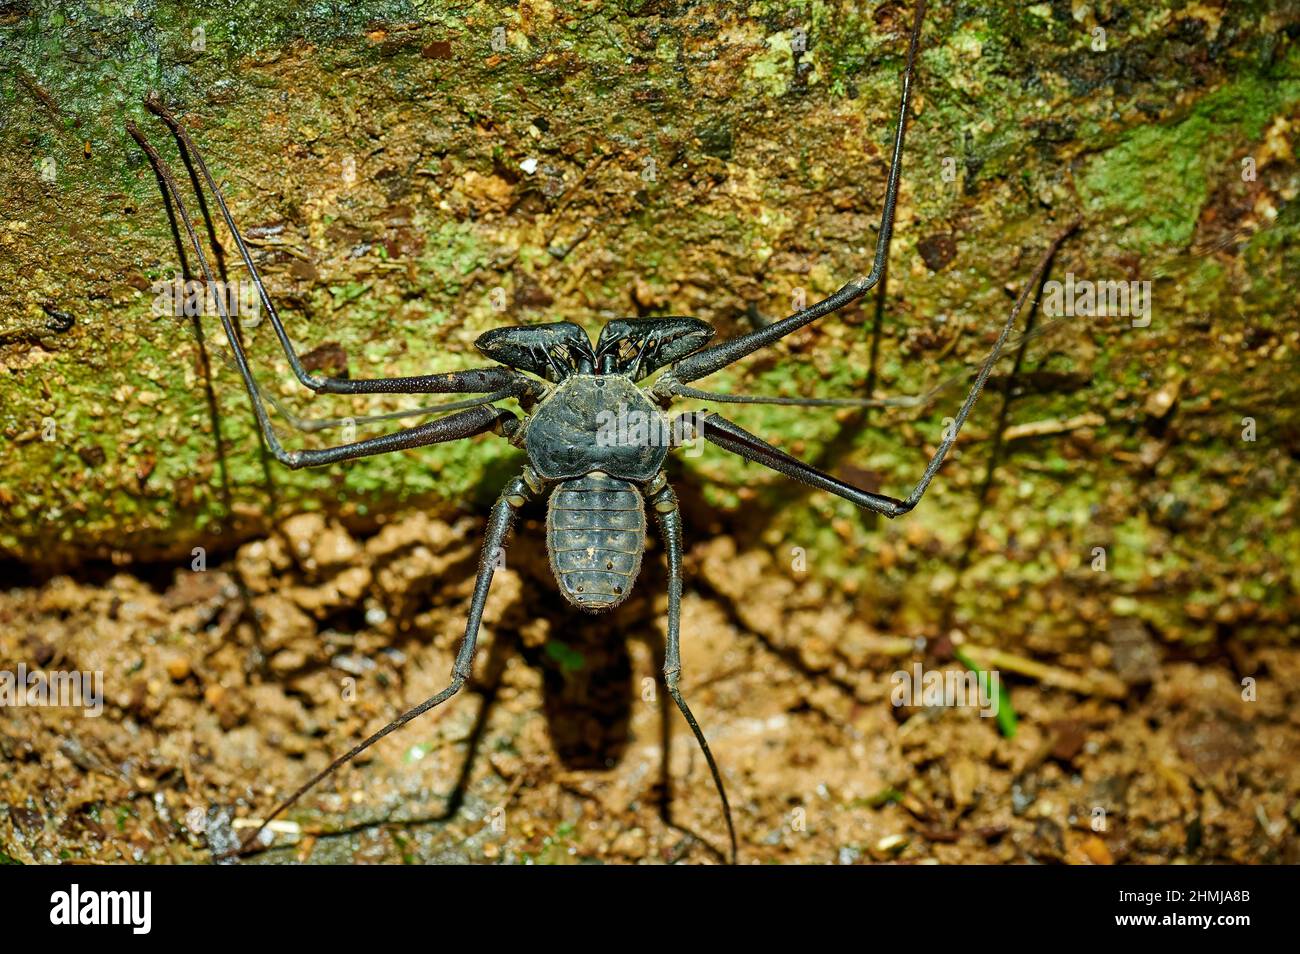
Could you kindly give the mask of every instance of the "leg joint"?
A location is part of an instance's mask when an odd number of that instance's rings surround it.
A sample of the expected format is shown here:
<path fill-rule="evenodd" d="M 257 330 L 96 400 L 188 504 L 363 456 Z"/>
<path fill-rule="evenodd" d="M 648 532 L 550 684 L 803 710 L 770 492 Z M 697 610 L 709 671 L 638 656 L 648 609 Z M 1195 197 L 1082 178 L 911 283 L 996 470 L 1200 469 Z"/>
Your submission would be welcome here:
<path fill-rule="evenodd" d="M 301 451 L 287 451 L 282 448 L 273 448 L 273 455 L 283 464 L 293 470 L 301 469 L 308 466 Z"/>
<path fill-rule="evenodd" d="M 676 510 L 678 506 L 677 498 L 671 486 L 667 481 L 665 474 L 661 471 L 646 487 L 644 493 L 647 502 L 659 513 L 670 513 Z"/>
<path fill-rule="evenodd" d="M 544 482 L 531 466 L 526 465 L 523 470 L 522 474 L 522 478 L 531 492 L 535 495 L 540 495 L 544 489 Z"/>
<path fill-rule="evenodd" d="M 517 510 L 521 508 L 535 495 L 535 491 L 527 479 L 529 471 L 526 469 L 524 476 L 513 477 L 504 490 L 501 498 L 513 509 Z"/>

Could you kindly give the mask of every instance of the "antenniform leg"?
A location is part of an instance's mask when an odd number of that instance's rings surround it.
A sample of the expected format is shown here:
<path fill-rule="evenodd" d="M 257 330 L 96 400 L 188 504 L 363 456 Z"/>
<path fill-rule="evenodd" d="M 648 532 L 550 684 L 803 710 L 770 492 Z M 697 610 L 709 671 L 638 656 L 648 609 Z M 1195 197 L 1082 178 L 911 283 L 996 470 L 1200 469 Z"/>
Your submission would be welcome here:
<path fill-rule="evenodd" d="M 1040 286 L 1047 269 L 1059 246 L 1079 226 L 1076 221 L 1054 239 L 1038 263 L 1033 274 L 1022 290 L 991 351 L 984 362 L 970 392 L 913 490 L 904 500 L 861 490 L 801 461 L 774 447 L 725 418 L 715 414 L 703 414 L 699 430 L 706 439 L 731 452 L 791 477 L 813 487 L 831 492 L 859 506 L 893 518 L 910 512 L 919 502 L 955 441 L 987 380 L 1021 311 Z"/>
<path fill-rule="evenodd" d="M 190 156 L 213 196 L 248 271 L 295 376 L 303 385 L 319 393 L 359 394 L 364 393 L 488 393 L 504 389 L 525 388 L 528 379 L 511 369 L 500 366 L 438 374 L 376 379 L 360 379 L 317 377 L 309 373 L 302 364 L 258 272 L 245 241 L 234 220 L 222 191 L 184 125 L 168 110 L 154 94 L 150 94 L 144 104 L 168 126 Z"/>
<path fill-rule="evenodd" d="M 386 412 L 370 414 L 327 417 L 322 418 L 302 417 L 291 410 L 271 392 L 259 387 L 262 398 L 294 429 L 309 433 L 350 426 L 357 427 L 377 422 L 427 416 L 475 407 L 516 396 L 513 391 L 500 391 L 478 397 Z"/>
<path fill-rule="evenodd" d="M 503 431 L 517 419 L 511 412 L 487 405 L 458 412 L 432 422 L 393 433 L 332 448 L 288 451 L 281 444 L 273 429 L 239 338 L 220 294 L 214 300 L 238 369 L 244 381 L 260 427 L 271 451 L 278 460 L 292 468 L 320 465 L 469 437 L 492 430 Z M 169 167 L 136 126 L 128 121 L 128 129 L 137 140 L 162 178 L 196 254 L 205 279 L 211 288 L 215 283 L 213 273 L 175 179 Z"/>
<path fill-rule="evenodd" d="M 454 663 L 451 683 L 447 688 L 407 711 L 332 762 L 279 804 L 235 853 L 242 853 L 249 848 L 268 824 L 296 802 L 315 785 L 380 740 L 455 695 L 471 675 L 478 634 L 493 576 L 518 510 L 533 494 L 523 477 L 515 477 L 507 486 L 491 511 L 480 558 L 476 582 L 463 639 Z"/>
<path fill-rule="evenodd" d="M 716 392 L 678 383 L 671 386 L 670 396 L 723 403 L 811 407 L 856 408 L 924 408 L 946 390 L 978 374 L 979 368 L 974 366 L 929 387 L 923 394 L 886 397 L 812 397 Z M 1030 330 L 1008 340 L 1003 347 L 1004 352 L 1014 351 L 1031 341 L 1048 336 L 1065 327 L 1075 319 L 1071 317 L 1063 317 L 1036 325 Z"/>
<path fill-rule="evenodd" d="M 668 630 L 664 669 L 664 678 L 667 689 L 691 729 L 706 760 L 722 804 L 730 845 L 730 863 L 735 864 L 737 855 L 737 844 L 730 807 L 720 773 L 701 728 L 686 703 L 678 687 L 681 668 L 680 653 L 680 621 L 682 586 L 682 535 L 680 511 L 673 489 L 665 481 L 661 488 L 650 493 L 647 498 L 664 538 L 669 575 L 668 586 Z"/>

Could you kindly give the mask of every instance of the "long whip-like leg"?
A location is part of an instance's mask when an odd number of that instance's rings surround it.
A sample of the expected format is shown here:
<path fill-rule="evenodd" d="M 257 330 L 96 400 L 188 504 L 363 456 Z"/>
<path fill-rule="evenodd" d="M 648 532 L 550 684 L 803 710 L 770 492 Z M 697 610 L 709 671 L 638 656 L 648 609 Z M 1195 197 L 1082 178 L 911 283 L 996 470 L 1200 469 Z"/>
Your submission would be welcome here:
<path fill-rule="evenodd" d="M 708 413 L 700 415 L 698 428 L 703 437 L 725 449 L 813 487 L 828 491 L 849 500 L 856 505 L 893 518 L 910 512 L 921 499 L 954 443 L 979 396 L 1021 312 L 1040 287 L 1047 270 L 1060 245 L 1077 229 L 1079 222 L 1075 221 L 1051 242 L 1017 299 L 992 349 L 980 369 L 972 388 L 952 423 L 945 428 L 945 435 L 911 493 L 903 499 L 872 493 L 853 486 L 803 462 L 771 445 L 720 415 Z"/>
<path fill-rule="evenodd" d="M 672 385 L 671 395 L 694 400 L 705 400 L 720 403 L 770 405 L 800 407 L 857 408 L 924 408 L 944 392 L 979 373 L 979 367 L 974 367 L 957 373 L 930 387 L 923 394 L 888 397 L 808 397 L 714 392 L 679 383 Z M 1026 346 L 1030 342 L 1057 332 L 1076 320 L 1071 317 L 1062 317 L 1042 324 L 1007 341 L 1001 349 L 1004 353 Z"/>
<path fill-rule="evenodd" d="M 910 104 L 914 70 L 926 4 L 925 0 L 919 0 L 911 30 L 886 192 L 871 272 L 848 283 L 832 295 L 788 317 L 765 327 L 700 350 L 676 362 L 661 380 L 666 389 L 673 382 L 684 383 L 704 377 L 747 356 L 757 350 L 770 345 L 819 318 L 846 306 L 874 287 L 884 273 L 888 258 L 900 182 L 904 141 Z"/>
<path fill-rule="evenodd" d="M 437 374 L 375 379 L 316 377 L 307 371 L 296 352 L 229 209 L 224 194 L 208 167 L 202 153 L 193 141 L 184 125 L 164 106 L 154 93 L 145 99 L 145 106 L 163 121 L 180 141 L 206 183 L 233 238 L 296 378 L 305 386 L 320 393 L 487 393 L 523 385 L 527 380 L 516 371 L 503 367 L 492 367 Z"/>
<path fill-rule="evenodd" d="M 289 408 L 272 393 L 259 386 L 259 392 L 264 400 L 293 428 L 306 433 L 313 433 L 330 429 L 351 426 L 361 426 L 380 422 L 427 416 L 471 408 L 518 396 L 514 390 L 496 392 L 477 397 L 387 412 L 339 417 L 302 417 Z"/>
<path fill-rule="evenodd" d="M 383 738 L 449 699 L 460 690 L 471 674 L 479 629 L 494 573 L 517 511 L 532 494 L 524 478 L 515 477 L 492 508 L 488 523 L 464 637 L 455 660 L 451 684 L 440 692 L 408 710 L 333 761 L 276 806 L 239 848 L 221 857 L 245 853 L 259 837 L 268 824 L 296 802 L 318 783 Z"/>
<path fill-rule="evenodd" d="M 373 438 L 330 448 L 288 451 L 283 447 L 274 431 L 238 335 L 221 295 L 215 295 L 214 301 L 237 367 L 247 389 L 260 428 L 272 453 L 279 461 L 292 468 L 314 466 L 459 439 L 493 430 L 504 432 L 516 419 L 512 413 L 492 406 L 475 407 L 426 424 Z M 128 121 L 127 128 L 143 149 L 164 183 L 194 250 L 203 274 L 210 287 L 216 286 L 213 272 L 171 169 L 135 124 Z"/>
<path fill-rule="evenodd" d="M 737 858 L 737 843 L 731 811 L 721 775 L 702 730 L 686 703 L 678 686 L 681 668 L 680 651 L 680 622 L 682 587 L 682 534 L 680 510 L 673 489 L 665 483 L 661 488 L 647 498 L 664 538 L 669 575 L 668 586 L 668 629 L 664 668 L 664 678 L 667 689 L 689 726 L 705 758 L 721 801 L 730 843 L 729 862 L 735 865 Z"/>

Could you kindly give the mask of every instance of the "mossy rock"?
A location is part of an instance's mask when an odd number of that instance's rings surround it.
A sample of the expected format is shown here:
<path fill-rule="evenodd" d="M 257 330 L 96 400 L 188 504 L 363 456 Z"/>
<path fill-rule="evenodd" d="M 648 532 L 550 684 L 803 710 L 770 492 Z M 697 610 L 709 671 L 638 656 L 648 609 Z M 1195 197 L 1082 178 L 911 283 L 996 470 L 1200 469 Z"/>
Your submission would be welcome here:
<path fill-rule="evenodd" d="M 275 4 L 72 4 L 4 14 L 0 146 L 0 553 L 38 571 L 96 560 L 184 560 L 196 545 L 220 552 L 296 510 L 323 508 L 361 525 L 408 507 L 481 508 L 522 459 L 490 438 L 297 473 L 264 464 L 247 404 L 213 323 L 206 327 L 229 489 L 228 501 L 193 326 L 155 313 L 156 285 L 178 274 L 179 257 L 155 177 L 124 125 L 134 119 L 172 161 L 176 146 L 140 103 L 154 89 L 183 116 L 223 182 L 294 338 L 317 359 L 360 378 L 473 366 L 475 336 L 498 323 L 573 319 L 593 332 L 618 315 L 694 313 L 733 335 L 863 273 L 874 244 L 910 8 L 899 4 L 418 4 L 368 2 L 335 9 Z M 851 506 L 710 450 L 679 465 L 697 534 L 728 528 L 755 543 L 805 555 L 813 571 L 860 595 L 865 610 L 930 633 L 940 624 L 991 633 L 1010 626 L 1086 639 L 1115 614 L 1140 616 L 1168 639 L 1214 648 L 1227 632 L 1250 641 L 1294 637 L 1300 612 L 1296 502 L 1300 331 L 1296 310 L 1300 15 L 1275 4 L 1013 4 L 1002 0 L 929 11 L 888 286 L 880 306 L 864 302 L 707 381 L 708 388 L 787 395 L 916 394 L 958 378 L 921 410 L 839 414 L 777 407 L 735 409 L 730 416 L 788 450 L 891 493 L 907 492 L 963 395 L 959 379 L 977 363 L 1041 250 L 1075 216 L 1084 224 L 1057 259 L 1053 277 L 1152 282 L 1149 325 L 1124 316 L 1062 320 L 1002 365 L 962 444 L 917 512 L 893 525 L 864 520 Z M 267 386 L 300 412 L 308 408 L 265 321 L 244 331 L 255 364 Z M 317 398 L 311 415 L 343 416 L 404 406 L 398 399 Z M 231 279 L 246 278 L 223 237 Z"/>

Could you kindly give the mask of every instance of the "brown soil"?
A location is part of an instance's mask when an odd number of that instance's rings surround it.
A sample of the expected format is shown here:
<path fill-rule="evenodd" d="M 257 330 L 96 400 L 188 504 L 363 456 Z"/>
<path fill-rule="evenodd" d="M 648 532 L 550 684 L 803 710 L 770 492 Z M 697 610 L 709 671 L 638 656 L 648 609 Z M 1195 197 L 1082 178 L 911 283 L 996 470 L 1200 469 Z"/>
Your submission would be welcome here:
<path fill-rule="evenodd" d="M 951 668 L 954 633 L 923 646 L 874 632 L 836 588 L 782 568 L 769 552 L 697 534 L 688 554 L 683 687 L 713 746 L 729 787 L 743 862 L 1300 862 L 1292 827 L 1299 819 L 1300 650 L 1267 648 L 1251 660 L 1256 701 L 1247 700 L 1232 660 L 1182 662 L 1137 626 L 1116 625 L 1095 640 L 1091 657 L 1017 677 L 1002 663 L 1020 725 L 1012 739 L 970 708 L 895 709 L 889 674 L 914 662 Z M 412 512 L 361 538 L 315 514 L 300 515 L 203 572 L 174 567 L 60 577 L 0 594 L 0 664 L 50 670 L 101 670 L 107 701 L 100 719 L 70 709 L 12 708 L 0 722 L 0 846 L 13 861 L 207 861 L 327 760 L 446 683 L 465 616 L 482 523 L 470 517 L 450 523 Z M 567 609 L 551 581 L 536 516 L 522 522 L 489 602 L 473 683 L 451 702 L 407 727 L 304 798 L 269 849 L 246 861 L 713 862 L 726 842 L 706 765 L 658 680 L 665 614 L 663 556 L 653 546 L 636 593 L 614 614 L 592 618 Z M 252 599 L 246 614 L 236 570 Z"/>

